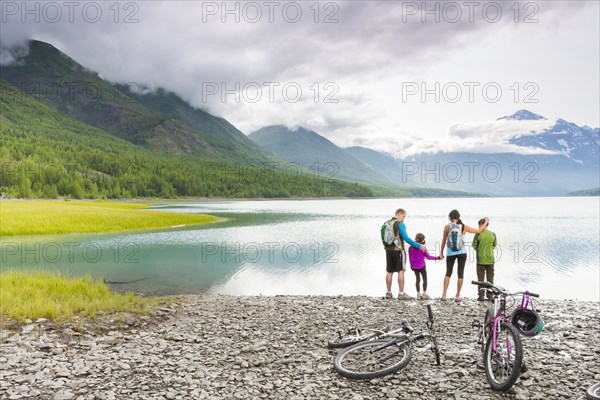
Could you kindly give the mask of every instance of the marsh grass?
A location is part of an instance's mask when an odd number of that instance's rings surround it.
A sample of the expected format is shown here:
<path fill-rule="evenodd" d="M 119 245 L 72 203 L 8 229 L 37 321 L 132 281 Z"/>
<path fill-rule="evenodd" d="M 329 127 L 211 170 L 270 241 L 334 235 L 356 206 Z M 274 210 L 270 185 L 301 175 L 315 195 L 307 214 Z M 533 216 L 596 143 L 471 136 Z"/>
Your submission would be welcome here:
<path fill-rule="evenodd" d="M 44 271 L 17 271 L 11 269 L 0 272 L 0 316 L 4 318 L 12 318 L 22 322 L 26 319 L 46 318 L 59 322 L 76 315 L 95 318 L 99 312 L 129 312 L 139 314 L 149 314 L 152 306 L 160 303 L 158 298 L 143 298 L 130 293 L 124 294 L 114 292 L 103 282 L 87 276 L 79 277 L 70 277 L 61 273 Z"/>
<path fill-rule="evenodd" d="M 0 206 L 0 236 L 51 234 L 112 232 L 167 228 L 174 226 L 204 224 L 219 221 L 217 217 L 201 214 L 186 214 L 148 210 L 146 204 L 109 201 L 87 201 L 83 202 L 69 201 L 1 201 Z"/>

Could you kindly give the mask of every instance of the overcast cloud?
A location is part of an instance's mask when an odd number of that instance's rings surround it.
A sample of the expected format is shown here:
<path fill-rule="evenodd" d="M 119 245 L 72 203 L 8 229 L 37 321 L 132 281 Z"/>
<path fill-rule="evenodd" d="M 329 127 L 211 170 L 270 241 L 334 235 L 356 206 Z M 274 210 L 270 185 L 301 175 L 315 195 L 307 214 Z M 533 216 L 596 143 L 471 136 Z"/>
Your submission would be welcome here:
<path fill-rule="evenodd" d="M 427 2 L 427 10 L 440 10 L 426 15 L 426 23 L 421 21 L 422 2 L 367 1 L 315 2 L 227 2 L 226 7 L 239 13 L 225 14 L 222 2 L 120 2 L 118 16 L 113 2 L 78 2 L 69 21 L 69 10 L 63 2 L 55 2 L 62 15 L 45 3 L 27 2 L 31 14 L 26 14 L 21 2 L 2 1 L 1 45 L 6 48 L 32 38 L 47 41 L 110 81 L 137 83 L 172 90 L 196 106 L 226 118 L 247 134 L 266 125 L 304 126 L 317 131 L 341 146 L 364 145 L 397 154 L 452 149 L 507 150 L 506 140 L 521 127 L 489 122 L 524 108 L 550 118 L 561 117 L 582 125 L 599 126 L 599 2 L 582 1 L 522 1 L 517 8 L 514 2 L 478 2 L 472 9 L 463 2 Z M 232 93 L 223 98 L 223 90 L 238 87 L 242 89 L 238 100 Z M 0 62 L 7 63 L 11 59 L 4 53 Z M 95 12 L 100 3 L 101 17 Z M 297 17 L 298 5 L 303 13 Z M 303 95 L 297 100 L 299 87 Z"/>

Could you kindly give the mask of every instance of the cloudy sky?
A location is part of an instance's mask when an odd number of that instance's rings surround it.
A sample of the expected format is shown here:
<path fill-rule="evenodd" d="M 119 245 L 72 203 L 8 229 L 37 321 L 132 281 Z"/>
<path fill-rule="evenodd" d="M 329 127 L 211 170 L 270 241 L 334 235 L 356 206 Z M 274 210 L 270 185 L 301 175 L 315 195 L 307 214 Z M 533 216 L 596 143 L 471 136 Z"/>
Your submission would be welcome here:
<path fill-rule="evenodd" d="M 581 125 L 599 126 L 600 93 L 600 6 L 598 1 L 523 1 L 427 2 L 395 1 L 283 2 L 277 1 L 211 2 L 189 1 L 85 2 L 17 2 L 1 0 L 1 46 L 7 48 L 32 38 L 49 42 L 106 79 L 155 87 L 166 87 L 197 106 L 224 117 L 247 134 L 266 125 L 281 124 L 311 128 L 342 146 L 362 145 L 398 154 L 409 154 L 422 151 L 469 149 L 491 151 L 507 150 L 506 140 L 514 133 L 543 128 L 557 116 Z M 493 120 L 524 108 L 550 118 L 533 124 Z"/>

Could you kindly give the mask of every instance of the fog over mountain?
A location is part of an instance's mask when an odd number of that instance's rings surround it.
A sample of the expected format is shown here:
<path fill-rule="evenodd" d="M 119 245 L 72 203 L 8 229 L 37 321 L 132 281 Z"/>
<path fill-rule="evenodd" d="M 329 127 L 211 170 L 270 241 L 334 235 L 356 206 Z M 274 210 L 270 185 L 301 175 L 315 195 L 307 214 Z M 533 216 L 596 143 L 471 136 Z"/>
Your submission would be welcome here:
<path fill-rule="evenodd" d="M 318 132 L 340 146 L 360 145 L 372 148 L 378 143 L 386 143 L 404 155 L 437 150 L 466 150 L 455 146 L 454 132 L 463 132 L 453 124 L 494 120 L 519 108 L 532 108 L 545 117 L 562 116 L 579 125 L 598 126 L 599 59 L 593 55 L 598 53 L 598 1 L 551 1 L 539 3 L 525 1 L 476 3 L 472 10 L 457 1 L 459 17 L 454 19 L 443 1 L 416 2 L 417 10 L 410 9 L 411 2 L 370 1 L 324 2 L 280 2 L 270 10 L 261 2 L 230 2 L 228 13 L 223 2 L 78 2 L 71 10 L 62 2 L 4 2 L 0 44 L 4 49 L 32 38 L 48 42 L 110 82 L 131 82 L 153 89 L 162 87 L 200 109 L 225 118 L 246 134 L 270 125 L 301 126 Z M 4 50 L 0 62 L 7 64 L 15 58 Z M 454 101 L 453 87 L 461 90 L 459 101 Z M 473 100 L 464 82 L 473 82 Z M 486 143 L 463 143 L 474 150 Z M 498 99 L 493 99 L 495 86 L 502 91 Z M 491 146 L 488 151 L 516 150 Z M 497 10 L 499 19 L 491 18 Z"/>

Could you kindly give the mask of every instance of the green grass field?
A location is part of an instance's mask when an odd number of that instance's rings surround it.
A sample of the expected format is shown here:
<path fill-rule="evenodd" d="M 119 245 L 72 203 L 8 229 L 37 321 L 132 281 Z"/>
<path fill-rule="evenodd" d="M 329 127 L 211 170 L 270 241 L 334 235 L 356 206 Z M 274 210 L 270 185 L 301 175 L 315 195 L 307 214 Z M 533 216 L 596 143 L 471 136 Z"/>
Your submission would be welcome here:
<path fill-rule="evenodd" d="M 88 201 L 84 202 L 68 201 L 0 201 L 0 236 L 48 234 L 85 233 L 113 232 L 165 228 L 174 226 L 204 224 L 219 221 L 217 217 L 200 214 L 184 214 L 147 210 L 147 204 L 117 202 L 113 201 Z"/>
<path fill-rule="evenodd" d="M 0 273 L 0 316 L 12 318 L 22 322 L 26 319 L 48 318 L 58 322 L 75 315 L 79 315 L 94 318 L 98 312 L 131 312 L 141 314 L 149 314 L 152 305 L 158 304 L 159 299 L 137 297 L 132 294 L 122 294 L 111 292 L 107 285 L 88 276 L 75 278 L 66 276 L 59 273 L 36 271 L 21 271 L 7 270 Z"/>

